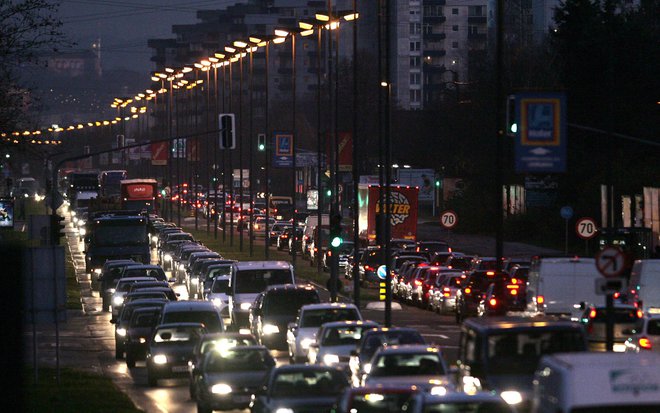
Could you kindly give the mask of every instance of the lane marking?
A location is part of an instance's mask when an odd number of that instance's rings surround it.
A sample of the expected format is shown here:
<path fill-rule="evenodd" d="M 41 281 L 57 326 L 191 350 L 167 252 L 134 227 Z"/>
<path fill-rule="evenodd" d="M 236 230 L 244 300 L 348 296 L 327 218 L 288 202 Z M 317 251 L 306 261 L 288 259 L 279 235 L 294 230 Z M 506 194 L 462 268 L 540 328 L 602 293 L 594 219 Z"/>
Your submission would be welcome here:
<path fill-rule="evenodd" d="M 445 335 L 441 334 L 434 334 L 420 333 L 424 336 L 433 337 L 438 337 L 444 339 L 449 339 L 449 337 Z"/>

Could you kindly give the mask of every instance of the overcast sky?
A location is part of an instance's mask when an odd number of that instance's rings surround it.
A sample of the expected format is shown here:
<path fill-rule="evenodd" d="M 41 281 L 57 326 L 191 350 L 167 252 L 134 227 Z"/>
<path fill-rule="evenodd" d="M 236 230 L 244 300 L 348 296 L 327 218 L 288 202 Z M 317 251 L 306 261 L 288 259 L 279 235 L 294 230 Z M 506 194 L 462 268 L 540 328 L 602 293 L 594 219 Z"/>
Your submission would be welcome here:
<path fill-rule="evenodd" d="M 145 77 L 154 66 L 150 61 L 151 51 L 147 46 L 147 40 L 151 38 L 173 38 L 171 27 L 175 24 L 189 24 L 197 22 L 196 11 L 202 9 L 221 9 L 237 1 L 233 0 L 73 0 L 60 0 L 60 18 L 63 23 L 63 30 L 71 41 L 77 42 L 80 48 L 89 48 L 97 38 L 101 39 L 102 66 L 104 70 L 120 68 L 128 68 L 145 72 Z"/>

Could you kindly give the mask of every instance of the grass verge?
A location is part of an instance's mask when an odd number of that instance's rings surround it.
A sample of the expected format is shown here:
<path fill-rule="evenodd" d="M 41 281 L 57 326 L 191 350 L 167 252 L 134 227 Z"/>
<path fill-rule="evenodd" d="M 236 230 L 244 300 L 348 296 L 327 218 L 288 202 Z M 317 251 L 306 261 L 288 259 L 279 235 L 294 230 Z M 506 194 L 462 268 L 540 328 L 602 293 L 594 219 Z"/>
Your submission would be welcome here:
<path fill-rule="evenodd" d="M 27 412 L 72 413 L 84 412 L 109 413 L 138 413 L 143 411 L 136 408 L 128 397 L 117 388 L 110 378 L 66 368 L 60 369 L 60 385 L 57 384 L 55 369 L 39 368 L 39 384 L 35 384 L 33 370 L 26 370 L 25 377 L 25 404 Z"/>

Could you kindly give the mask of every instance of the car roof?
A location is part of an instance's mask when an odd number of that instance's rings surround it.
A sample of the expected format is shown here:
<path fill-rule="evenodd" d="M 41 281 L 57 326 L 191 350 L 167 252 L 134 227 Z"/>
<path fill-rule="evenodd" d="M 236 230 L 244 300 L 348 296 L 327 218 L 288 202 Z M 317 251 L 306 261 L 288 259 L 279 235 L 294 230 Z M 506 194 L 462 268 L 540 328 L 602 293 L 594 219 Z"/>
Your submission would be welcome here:
<path fill-rule="evenodd" d="M 378 333 L 397 332 L 414 332 L 420 334 L 418 330 L 412 327 L 378 327 L 366 331 L 362 334 L 374 334 Z"/>
<path fill-rule="evenodd" d="M 301 311 L 307 310 L 326 309 L 345 308 L 349 308 L 358 309 L 354 304 L 350 303 L 329 303 L 316 303 L 303 305 L 301 308 Z"/>
<path fill-rule="evenodd" d="M 377 350 L 378 354 L 397 354 L 420 353 L 436 353 L 440 355 L 442 354 L 441 347 L 428 344 L 405 344 L 403 345 L 393 345 L 381 347 Z"/>
<path fill-rule="evenodd" d="M 358 387 L 351 387 L 346 390 L 346 394 L 353 395 L 377 394 L 392 393 L 401 393 L 416 392 L 420 390 L 418 386 L 413 384 L 407 385 L 408 384 L 386 383 L 385 384 L 371 385 L 362 386 Z"/>
<path fill-rule="evenodd" d="M 163 268 L 159 265 L 153 264 L 138 264 L 136 265 L 130 265 L 125 269 L 161 269 Z"/>
<path fill-rule="evenodd" d="M 325 323 L 321 326 L 324 328 L 338 328 L 348 326 L 360 326 L 369 328 L 374 327 L 380 325 L 376 322 L 371 320 L 347 320 L 345 321 L 336 321 Z"/>
<path fill-rule="evenodd" d="M 193 327 L 204 328 L 204 324 L 202 323 L 188 322 L 175 322 L 171 323 L 167 323 L 156 325 L 156 329 L 168 328 L 179 327 Z"/>
<path fill-rule="evenodd" d="M 448 392 L 444 395 L 433 395 L 429 393 L 420 393 L 424 399 L 425 403 L 453 403 L 490 402 L 507 403 L 496 393 L 483 391 L 481 392 L 472 393 L 456 392 Z"/>
<path fill-rule="evenodd" d="M 236 332 L 218 332 L 214 333 L 207 333 L 202 336 L 202 340 L 213 340 L 225 338 L 250 338 L 256 340 L 256 339 L 252 334 L 248 334 Z"/>
<path fill-rule="evenodd" d="M 128 306 L 138 306 L 142 307 L 146 304 L 153 304 L 155 305 L 169 302 L 167 299 L 163 298 L 142 298 L 134 300 L 133 300 L 126 303 L 123 308 L 125 308 Z"/>
<path fill-rule="evenodd" d="M 212 309 L 217 312 L 217 307 L 210 301 L 206 301 L 198 300 L 200 301 L 186 300 L 182 300 L 180 301 L 171 301 L 166 304 L 164 311 L 182 311 L 205 310 Z"/>
<path fill-rule="evenodd" d="M 267 286 L 263 293 L 265 294 L 271 291 L 290 291 L 305 290 L 316 291 L 315 287 L 311 284 L 292 284 L 276 284 Z"/>
<path fill-rule="evenodd" d="M 120 278 L 119 281 L 120 283 L 135 282 L 144 281 L 148 281 L 157 280 L 156 278 L 152 277 L 127 277 L 123 278 Z"/>
<path fill-rule="evenodd" d="M 292 268 L 290 263 L 286 261 L 242 261 L 234 263 L 234 264 L 238 270 L 264 269 L 283 269 L 287 270 Z"/>
<path fill-rule="evenodd" d="M 488 330 L 503 331 L 509 331 L 513 329 L 553 328 L 568 328 L 581 329 L 582 326 L 572 321 L 548 316 L 544 317 L 533 317 L 535 318 L 512 316 L 495 316 L 491 317 L 475 317 L 466 319 L 463 324 L 467 327 L 482 331 Z"/>
<path fill-rule="evenodd" d="M 317 371 L 336 371 L 341 373 L 341 371 L 336 367 L 314 364 L 295 364 L 291 365 L 281 365 L 272 370 L 275 374 L 302 371 L 308 371 L 312 372 Z"/>

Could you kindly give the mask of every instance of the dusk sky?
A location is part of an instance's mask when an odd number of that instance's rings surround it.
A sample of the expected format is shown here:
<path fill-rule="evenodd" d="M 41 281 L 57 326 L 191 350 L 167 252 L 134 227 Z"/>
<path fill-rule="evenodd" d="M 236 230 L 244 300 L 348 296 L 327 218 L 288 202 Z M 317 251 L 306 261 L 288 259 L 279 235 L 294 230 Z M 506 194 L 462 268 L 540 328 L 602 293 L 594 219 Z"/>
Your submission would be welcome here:
<path fill-rule="evenodd" d="M 195 0 L 191 1 L 171 0 L 60 0 L 60 19 L 64 23 L 63 30 L 70 40 L 78 44 L 77 48 L 89 48 L 96 39 L 101 38 L 102 65 L 104 70 L 124 68 L 147 72 L 154 69 L 150 60 L 151 52 L 147 45 L 148 38 L 173 38 L 171 27 L 175 24 L 189 24 L 197 22 L 196 11 L 202 9 L 220 9 L 237 1 L 233 0 Z"/>

